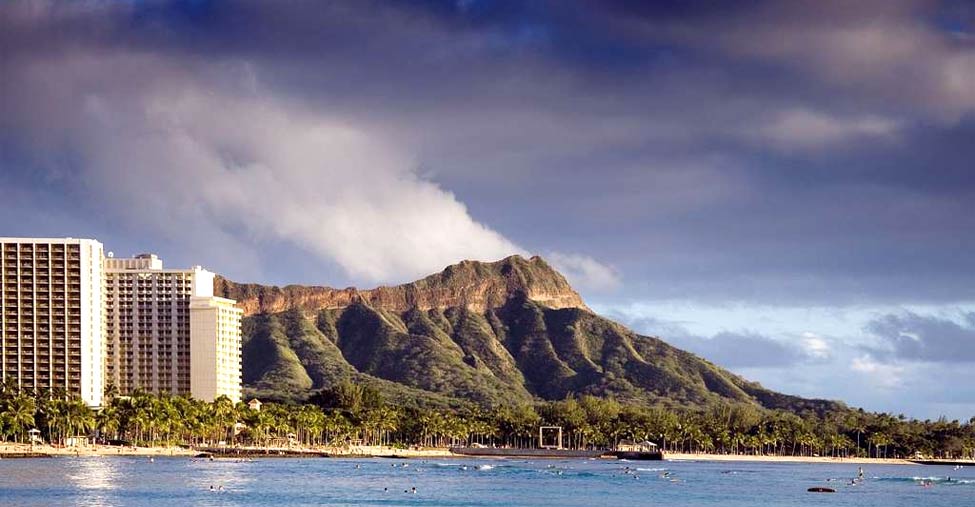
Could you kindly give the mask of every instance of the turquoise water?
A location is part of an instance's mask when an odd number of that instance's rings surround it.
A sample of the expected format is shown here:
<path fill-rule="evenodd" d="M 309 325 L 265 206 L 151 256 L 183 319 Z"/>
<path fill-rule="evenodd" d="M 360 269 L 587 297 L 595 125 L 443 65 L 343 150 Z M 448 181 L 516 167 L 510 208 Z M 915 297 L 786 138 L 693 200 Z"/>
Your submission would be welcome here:
<path fill-rule="evenodd" d="M 957 507 L 975 505 L 975 468 L 955 469 L 945 466 L 865 466 L 866 481 L 856 486 L 847 485 L 856 472 L 856 465 L 826 465 L 689 462 L 628 462 L 593 460 L 569 460 L 549 461 L 448 459 L 424 460 L 356 459 L 260 459 L 249 463 L 230 460 L 196 461 L 184 458 L 111 458 L 0 459 L 0 506 L 317 506 L 321 505 L 520 506 L 581 506 L 660 505 L 742 507 L 803 506 L 904 506 Z M 806 493 L 807 487 L 826 486 L 837 488 L 836 494 Z M 921 487 L 923 477 L 934 481 L 931 487 Z"/>

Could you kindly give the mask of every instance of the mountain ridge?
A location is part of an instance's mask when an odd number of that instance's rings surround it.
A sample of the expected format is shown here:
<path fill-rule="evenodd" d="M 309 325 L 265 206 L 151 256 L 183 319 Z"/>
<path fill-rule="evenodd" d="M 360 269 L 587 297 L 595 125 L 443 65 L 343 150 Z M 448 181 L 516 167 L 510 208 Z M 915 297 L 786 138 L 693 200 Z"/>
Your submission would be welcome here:
<path fill-rule="evenodd" d="M 279 312 L 295 307 L 308 311 L 343 308 L 358 302 L 363 302 L 389 310 L 402 312 L 415 307 L 422 310 L 460 306 L 479 311 L 502 306 L 513 292 L 523 292 L 532 300 L 553 308 L 579 307 L 588 309 L 579 294 L 571 287 L 566 279 L 539 256 L 526 259 L 517 254 L 495 262 L 465 261 L 449 266 L 440 272 L 415 281 L 394 286 L 382 286 L 372 289 L 358 289 L 354 287 L 339 289 L 323 286 L 288 285 L 283 287 L 257 284 L 242 284 L 217 276 L 215 280 L 215 294 L 234 299 L 247 315 Z"/>
<path fill-rule="evenodd" d="M 846 408 L 841 402 L 811 400 L 774 392 L 655 337 L 640 335 L 591 311 L 562 275 L 539 257 L 512 256 L 493 263 L 464 261 L 412 283 L 367 290 L 296 286 L 276 287 L 216 280 L 215 294 L 236 299 L 245 308 L 243 377 L 247 394 L 272 399 L 303 400 L 316 391 L 347 380 L 374 384 L 391 398 L 425 404 L 472 403 L 489 406 L 589 395 L 612 398 L 642 405 L 703 406 L 717 402 L 741 403 L 765 408 L 823 413 Z"/>

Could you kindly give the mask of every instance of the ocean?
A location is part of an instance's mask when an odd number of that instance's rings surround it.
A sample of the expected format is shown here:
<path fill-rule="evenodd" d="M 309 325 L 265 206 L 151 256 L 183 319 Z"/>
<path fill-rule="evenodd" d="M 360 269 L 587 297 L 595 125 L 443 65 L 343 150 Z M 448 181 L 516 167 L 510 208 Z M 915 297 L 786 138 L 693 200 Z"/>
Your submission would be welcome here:
<path fill-rule="evenodd" d="M 428 506 L 638 506 L 645 505 L 734 507 L 819 506 L 895 507 L 899 506 L 954 507 L 975 506 L 975 468 L 957 469 L 947 466 L 864 465 L 865 480 L 855 485 L 848 484 L 857 472 L 857 465 L 724 462 L 630 462 L 602 460 L 494 460 L 460 459 L 402 460 L 387 459 L 260 459 L 250 462 L 193 460 L 184 458 L 63 457 L 48 459 L 0 459 L 0 505 L 7 507 L 64 506 L 244 506 L 279 507 L 337 505 L 374 506 L 411 505 Z M 833 487 L 837 493 L 808 493 L 807 487 Z"/>

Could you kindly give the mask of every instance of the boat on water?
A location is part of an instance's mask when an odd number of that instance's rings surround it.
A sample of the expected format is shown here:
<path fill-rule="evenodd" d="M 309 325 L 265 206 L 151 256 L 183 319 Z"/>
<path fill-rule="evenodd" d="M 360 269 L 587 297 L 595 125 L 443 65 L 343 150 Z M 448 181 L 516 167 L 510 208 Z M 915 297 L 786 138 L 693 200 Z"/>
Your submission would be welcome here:
<path fill-rule="evenodd" d="M 617 450 L 607 453 L 619 459 L 634 460 L 663 460 L 663 453 L 655 443 L 646 440 L 641 442 L 622 441 L 617 446 Z"/>
<path fill-rule="evenodd" d="M 663 453 L 659 451 L 650 451 L 646 452 L 632 451 L 613 451 L 608 454 L 620 459 L 624 459 L 634 461 L 638 460 L 647 461 L 656 461 L 663 460 Z"/>

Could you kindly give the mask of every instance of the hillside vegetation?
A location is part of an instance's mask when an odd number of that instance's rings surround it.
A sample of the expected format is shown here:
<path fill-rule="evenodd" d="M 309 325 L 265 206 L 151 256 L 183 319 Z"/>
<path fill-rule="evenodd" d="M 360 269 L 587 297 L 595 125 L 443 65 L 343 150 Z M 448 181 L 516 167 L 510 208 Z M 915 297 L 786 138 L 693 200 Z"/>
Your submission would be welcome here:
<path fill-rule="evenodd" d="M 343 290 L 342 305 L 329 295 L 333 289 L 290 286 L 283 289 L 219 281 L 217 287 L 224 296 L 240 298 L 251 314 L 244 318 L 244 381 L 248 394 L 267 399 L 299 401 L 315 392 L 347 380 L 376 387 L 389 399 L 424 405 L 444 406 L 468 403 L 489 406 L 590 395 L 640 405 L 682 408 L 707 406 L 716 402 L 732 402 L 759 407 L 821 413 L 845 408 L 842 404 L 821 400 L 809 400 L 770 391 L 692 354 L 673 347 L 658 338 L 639 335 L 590 311 L 561 275 L 539 258 L 526 259 L 515 256 L 491 264 L 466 261 L 412 284 L 368 291 Z M 261 311 L 285 306 L 283 311 Z"/>

